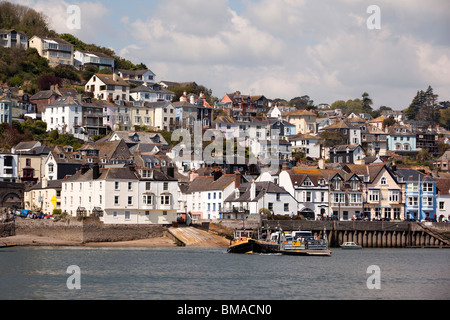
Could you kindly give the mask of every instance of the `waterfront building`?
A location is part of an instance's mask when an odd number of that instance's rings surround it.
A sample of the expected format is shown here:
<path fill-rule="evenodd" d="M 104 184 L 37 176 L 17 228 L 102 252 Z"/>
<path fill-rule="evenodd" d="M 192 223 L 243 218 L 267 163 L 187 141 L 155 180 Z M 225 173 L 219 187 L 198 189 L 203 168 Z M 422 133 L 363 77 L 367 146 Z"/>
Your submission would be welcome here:
<path fill-rule="evenodd" d="M 44 165 L 46 158 L 51 151 L 48 147 L 44 145 L 39 141 L 25 141 L 20 143 L 13 147 L 11 151 L 18 157 L 18 172 L 19 180 L 24 183 L 32 185 L 41 180 L 44 172 Z"/>
<path fill-rule="evenodd" d="M 395 173 L 399 182 L 404 184 L 404 190 L 405 220 L 415 220 L 419 221 L 428 220 L 436 221 L 436 204 L 437 206 L 436 198 L 437 194 L 436 181 L 432 176 L 414 169 L 400 169 L 396 169 Z"/>
<path fill-rule="evenodd" d="M 280 172 L 278 179 L 279 186 L 284 188 L 290 195 L 294 197 L 298 204 L 297 212 L 306 218 L 314 220 L 318 219 L 322 219 L 330 216 L 329 203 L 329 187 L 328 183 L 329 179 L 330 171 L 327 170 L 294 168 L 290 170 L 284 170 Z"/>
<path fill-rule="evenodd" d="M 133 166 L 100 168 L 99 164 L 93 164 L 91 168 L 85 164 L 72 176 L 64 180 L 62 186 L 62 209 L 73 216 L 83 215 L 99 217 L 102 222 L 106 224 L 171 224 L 177 220 L 177 181 L 158 169 L 149 169 L 145 177 L 141 177 Z"/>
<path fill-rule="evenodd" d="M 297 200 L 283 188 L 269 181 L 253 182 L 247 182 L 239 184 L 228 197 L 224 200 L 223 219 L 245 219 L 251 215 L 259 215 L 261 209 L 268 209 L 272 214 L 276 215 L 291 216 L 297 215 Z"/>
<path fill-rule="evenodd" d="M 54 209 L 61 209 L 61 192 L 62 180 L 48 180 L 44 178 L 39 182 L 24 192 L 24 207 L 26 210 L 30 210 L 34 212 L 41 212 L 47 215 L 53 215 Z"/>
<path fill-rule="evenodd" d="M 0 150 L 0 181 L 7 182 L 16 182 L 16 181 L 18 177 L 18 157 L 17 155 L 5 150 Z"/>
<path fill-rule="evenodd" d="M 364 210 L 363 199 L 364 183 L 362 178 L 353 172 L 338 171 L 329 181 L 330 192 L 329 196 L 330 210 L 332 219 L 341 220 L 351 220 L 362 216 Z"/>
<path fill-rule="evenodd" d="M 364 183 L 363 201 L 364 205 L 361 217 L 371 220 L 378 220 L 382 219 L 391 220 L 404 220 L 405 216 L 403 184 L 399 183 L 395 174 L 395 168 L 390 168 L 384 163 L 372 164 L 364 165 L 348 164 L 344 166 L 343 170 L 349 173 L 353 173 L 359 176 Z"/>
<path fill-rule="evenodd" d="M 186 212 L 190 213 L 193 220 L 195 221 L 201 219 L 219 219 L 223 218 L 224 200 L 232 193 L 236 186 L 240 186 L 242 177 L 240 173 L 232 174 L 222 174 L 222 170 L 216 170 L 209 176 L 191 176 L 192 181 L 190 182 L 189 187 L 184 192 L 183 196 L 185 197 L 187 207 Z"/>
<path fill-rule="evenodd" d="M 436 178 L 437 184 L 436 183 L 437 192 L 437 198 L 436 217 L 438 222 L 446 221 L 450 221 L 450 179 L 446 178 Z"/>

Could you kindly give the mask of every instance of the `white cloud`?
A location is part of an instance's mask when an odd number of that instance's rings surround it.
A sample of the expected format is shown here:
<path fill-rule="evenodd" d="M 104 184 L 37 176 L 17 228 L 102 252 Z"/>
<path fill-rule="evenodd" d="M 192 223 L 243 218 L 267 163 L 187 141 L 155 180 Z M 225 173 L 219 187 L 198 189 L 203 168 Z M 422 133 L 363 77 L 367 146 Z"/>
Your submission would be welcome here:
<path fill-rule="evenodd" d="M 392 1 L 380 0 L 376 3 L 381 9 L 381 30 L 367 30 L 367 7 L 373 3 L 363 0 L 318 1 L 308 0 L 163 0 L 145 14 L 138 13 L 121 16 L 110 2 L 79 2 L 82 12 L 82 29 L 73 33 L 84 41 L 107 46 L 114 42 L 116 52 L 135 63 L 143 62 L 156 73 L 158 80 L 195 81 L 212 89 L 215 96 L 222 97 L 225 93 L 238 90 L 244 93 L 265 95 L 270 98 L 278 97 L 287 99 L 307 94 L 317 103 L 358 98 L 364 92 L 369 92 L 376 106 L 386 105 L 396 108 L 407 107 L 417 91 L 432 86 L 442 100 L 450 100 L 450 76 L 450 47 L 448 39 L 450 8 L 446 1 L 432 0 L 427 2 L 404 0 Z M 23 4 L 30 3 L 32 7 L 46 13 L 57 31 L 64 32 L 67 2 L 54 0 L 20 0 Z"/>

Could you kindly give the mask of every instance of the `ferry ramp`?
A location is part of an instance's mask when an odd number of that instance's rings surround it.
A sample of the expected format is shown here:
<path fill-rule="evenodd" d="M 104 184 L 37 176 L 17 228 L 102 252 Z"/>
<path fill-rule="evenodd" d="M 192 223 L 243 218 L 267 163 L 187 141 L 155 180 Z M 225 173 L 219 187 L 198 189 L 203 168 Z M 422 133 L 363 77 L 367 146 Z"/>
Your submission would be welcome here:
<path fill-rule="evenodd" d="M 203 230 L 192 227 L 186 227 L 176 228 L 172 227 L 168 229 L 168 236 L 174 238 L 175 242 L 180 246 L 203 247 L 229 247 L 229 240 L 225 238 L 211 233 Z"/>

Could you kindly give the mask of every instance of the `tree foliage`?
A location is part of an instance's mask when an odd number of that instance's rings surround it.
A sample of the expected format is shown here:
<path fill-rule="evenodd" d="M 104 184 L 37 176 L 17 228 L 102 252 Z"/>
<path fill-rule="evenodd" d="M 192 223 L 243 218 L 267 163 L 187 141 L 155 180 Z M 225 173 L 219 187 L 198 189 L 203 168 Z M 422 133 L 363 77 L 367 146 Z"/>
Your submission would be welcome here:
<path fill-rule="evenodd" d="M 423 90 L 418 91 L 416 95 L 413 99 L 410 105 L 404 112 L 404 113 L 409 120 L 428 122 L 433 125 L 439 124 L 440 112 L 440 106 L 441 106 L 438 102 L 438 95 L 434 94 L 433 90 L 430 85 L 427 90 L 423 91 Z"/>

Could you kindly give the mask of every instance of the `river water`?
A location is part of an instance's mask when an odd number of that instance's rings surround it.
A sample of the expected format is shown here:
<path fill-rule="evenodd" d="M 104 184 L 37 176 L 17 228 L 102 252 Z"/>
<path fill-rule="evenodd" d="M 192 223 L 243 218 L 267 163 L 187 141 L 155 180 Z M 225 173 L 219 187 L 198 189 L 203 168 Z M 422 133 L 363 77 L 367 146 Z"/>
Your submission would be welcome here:
<path fill-rule="evenodd" d="M 16 247 L 0 249 L 0 299 L 81 300 L 101 299 L 116 300 L 268 300 L 361 300 L 409 300 L 450 299 L 450 250 L 442 249 L 375 249 L 352 250 L 333 249 L 332 257 L 308 257 L 269 255 L 240 255 L 228 254 L 224 248 L 146 248 L 139 249 L 95 248 L 29 248 Z M 68 266 L 79 266 L 80 272 L 72 283 L 80 283 L 80 290 L 68 290 L 67 282 L 73 273 L 67 273 Z M 373 289 L 369 289 L 368 283 L 381 285 Z"/>

